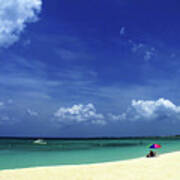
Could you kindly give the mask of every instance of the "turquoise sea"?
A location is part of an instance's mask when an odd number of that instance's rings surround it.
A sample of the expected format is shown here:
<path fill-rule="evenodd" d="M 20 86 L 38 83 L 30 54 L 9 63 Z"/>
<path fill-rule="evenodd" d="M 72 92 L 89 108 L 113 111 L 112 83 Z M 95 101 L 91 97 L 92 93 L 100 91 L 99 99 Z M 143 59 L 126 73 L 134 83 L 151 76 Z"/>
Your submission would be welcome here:
<path fill-rule="evenodd" d="M 71 164 L 82 164 L 95 163 L 124 160 L 140 157 L 143 157 L 147 154 L 149 150 L 147 146 L 152 143 L 157 143 L 162 145 L 162 148 L 157 150 L 159 154 L 161 154 L 180 150 L 180 138 L 176 137 L 169 137 L 167 138 L 142 138 L 108 139 L 86 139 L 80 140 L 44 139 L 42 144 L 34 143 L 36 139 L 0 139 L 0 169 L 10 169 L 31 167 L 44 166 L 64 165 Z"/>

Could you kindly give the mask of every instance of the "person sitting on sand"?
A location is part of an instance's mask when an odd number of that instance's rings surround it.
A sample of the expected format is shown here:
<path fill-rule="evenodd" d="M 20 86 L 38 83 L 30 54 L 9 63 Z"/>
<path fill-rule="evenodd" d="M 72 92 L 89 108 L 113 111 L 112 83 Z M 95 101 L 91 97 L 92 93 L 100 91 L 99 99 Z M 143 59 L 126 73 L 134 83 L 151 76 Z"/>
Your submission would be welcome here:
<path fill-rule="evenodd" d="M 155 157 L 156 155 L 156 153 L 151 150 L 150 150 L 149 154 L 146 155 L 146 157 Z"/>

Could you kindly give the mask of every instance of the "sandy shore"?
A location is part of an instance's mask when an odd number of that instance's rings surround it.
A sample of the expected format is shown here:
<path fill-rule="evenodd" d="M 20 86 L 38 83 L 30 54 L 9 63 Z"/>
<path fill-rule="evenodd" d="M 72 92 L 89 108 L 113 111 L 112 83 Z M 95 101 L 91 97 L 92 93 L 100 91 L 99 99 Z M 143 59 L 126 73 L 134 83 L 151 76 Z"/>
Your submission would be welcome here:
<path fill-rule="evenodd" d="M 74 165 L 66 166 L 44 167 L 32 168 L 13 170 L 0 170 L 0 180 L 154 180 L 152 179 L 159 180 L 159 179 L 166 180 L 180 180 L 180 152 L 176 152 L 172 153 L 161 155 L 155 158 L 142 158 L 136 159 L 117 162 L 97 164 L 87 165 Z"/>

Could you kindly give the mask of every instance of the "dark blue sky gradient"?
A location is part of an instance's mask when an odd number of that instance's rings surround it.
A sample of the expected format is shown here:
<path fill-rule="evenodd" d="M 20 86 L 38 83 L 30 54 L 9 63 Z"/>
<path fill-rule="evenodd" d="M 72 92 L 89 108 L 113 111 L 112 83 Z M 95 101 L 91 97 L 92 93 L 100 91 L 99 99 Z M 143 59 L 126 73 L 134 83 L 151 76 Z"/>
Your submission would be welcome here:
<path fill-rule="evenodd" d="M 130 106 L 133 99 L 138 100 L 153 100 L 155 101 L 161 97 L 167 99 L 177 105 L 180 105 L 179 83 L 180 79 L 180 63 L 179 59 L 180 55 L 180 26 L 179 22 L 180 16 L 180 2 L 176 0 L 157 1 L 153 0 L 149 1 L 143 0 L 136 1 L 128 0 L 80 0 L 76 1 L 72 0 L 43 0 L 42 10 L 39 16 L 39 21 L 27 25 L 18 42 L 7 48 L 0 48 L 0 101 L 5 103 L 4 109 L 0 109 L 0 118 L 4 116 L 9 116 L 9 121 L 1 121 L 0 126 L 0 135 L 3 136 L 9 135 L 13 136 L 45 136 L 68 137 L 107 136 L 113 136 L 166 135 L 179 133 L 179 128 L 180 122 L 163 121 L 161 118 L 152 123 L 144 121 L 137 122 L 121 121 L 114 122 L 108 119 L 105 126 L 88 125 L 79 123 L 66 126 L 55 120 L 53 114 L 61 107 L 71 107 L 75 104 L 84 104 L 93 103 L 98 113 L 109 113 L 120 114 L 127 111 Z M 38 117 L 32 116 L 30 117 L 27 112 L 28 107 L 38 113 Z M 124 27 L 124 33 L 119 33 Z M 14 102 L 8 104 L 9 99 Z"/>

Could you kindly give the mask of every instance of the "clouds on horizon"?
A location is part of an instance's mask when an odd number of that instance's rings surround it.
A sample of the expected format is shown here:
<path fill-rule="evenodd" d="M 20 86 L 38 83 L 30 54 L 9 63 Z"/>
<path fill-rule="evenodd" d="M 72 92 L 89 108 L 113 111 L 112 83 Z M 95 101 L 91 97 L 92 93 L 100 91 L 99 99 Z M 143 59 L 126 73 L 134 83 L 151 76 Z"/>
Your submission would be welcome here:
<path fill-rule="evenodd" d="M 174 103 L 167 99 L 161 98 L 157 99 L 159 100 L 132 100 L 131 105 L 127 110 L 127 111 L 120 115 L 111 115 L 110 118 L 111 116 L 113 120 L 134 121 L 134 122 L 137 121 L 162 121 L 162 122 L 167 120 L 169 121 L 176 122 L 180 120 L 180 106 L 176 106 Z"/>
<path fill-rule="evenodd" d="M 131 122 L 142 121 L 146 122 L 153 121 L 162 121 L 166 120 L 174 122 L 178 120 L 180 120 L 180 106 L 176 106 L 174 103 L 167 99 L 161 98 L 157 99 L 159 100 L 132 100 L 130 108 L 129 106 L 126 111 L 121 114 L 114 114 L 110 112 L 105 114 L 101 113 L 100 114 L 96 113 L 96 109 L 94 105 L 92 104 L 82 105 L 84 104 L 74 105 L 72 107 L 68 108 L 61 107 L 54 115 L 57 119 L 60 122 L 67 123 L 71 122 L 76 123 L 90 122 L 96 124 L 100 124 L 104 125 L 110 123 L 112 122 L 110 121 Z"/>
<path fill-rule="evenodd" d="M 25 28 L 27 23 L 30 23 L 35 22 L 38 20 L 38 16 L 37 16 L 41 10 L 42 2 L 41 0 L 9 0 L 3 1 L 5 0 L 0 0 L 0 5 L 1 3 L 0 10 L 0 47 L 7 47 L 18 41 L 20 35 L 23 31 Z"/>
<path fill-rule="evenodd" d="M 161 98 L 156 100 L 133 100 L 127 110 L 120 114 L 112 113 L 111 111 L 103 112 L 99 112 L 96 108 L 93 103 L 85 104 L 75 104 L 71 106 L 61 106 L 56 112 L 51 111 L 51 115 L 45 116 L 41 110 L 36 108 L 32 110 L 32 108 L 26 107 L 19 109 L 18 108 L 14 109 L 14 105 L 10 107 L 7 102 L 4 107 L 0 109 L 0 125 L 16 125 L 17 127 L 23 125 L 26 129 L 26 123 L 30 123 L 32 127 L 38 125 L 42 124 L 43 127 L 49 124 L 49 128 L 52 130 L 53 128 L 57 129 L 61 128 L 65 133 L 67 126 L 69 130 L 69 128 L 76 129 L 78 126 L 80 130 L 85 127 L 92 128 L 92 133 L 94 128 L 102 128 L 106 131 L 110 128 L 116 131 L 122 126 L 128 128 L 126 127 L 130 126 L 134 132 L 138 129 L 141 124 L 144 124 L 145 131 L 148 127 L 149 123 L 154 126 L 159 125 L 163 127 L 164 124 L 175 127 L 173 124 L 179 123 L 180 117 L 180 106 L 176 105 L 168 99 Z M 44 118 L 42 122 L 42 114 Z M 165 132 L 162 128 L 160 129 Z M 119 129 L 121 131 L 123 129 Z M 15 118 L 18 117 L 18 119 Z"/>

